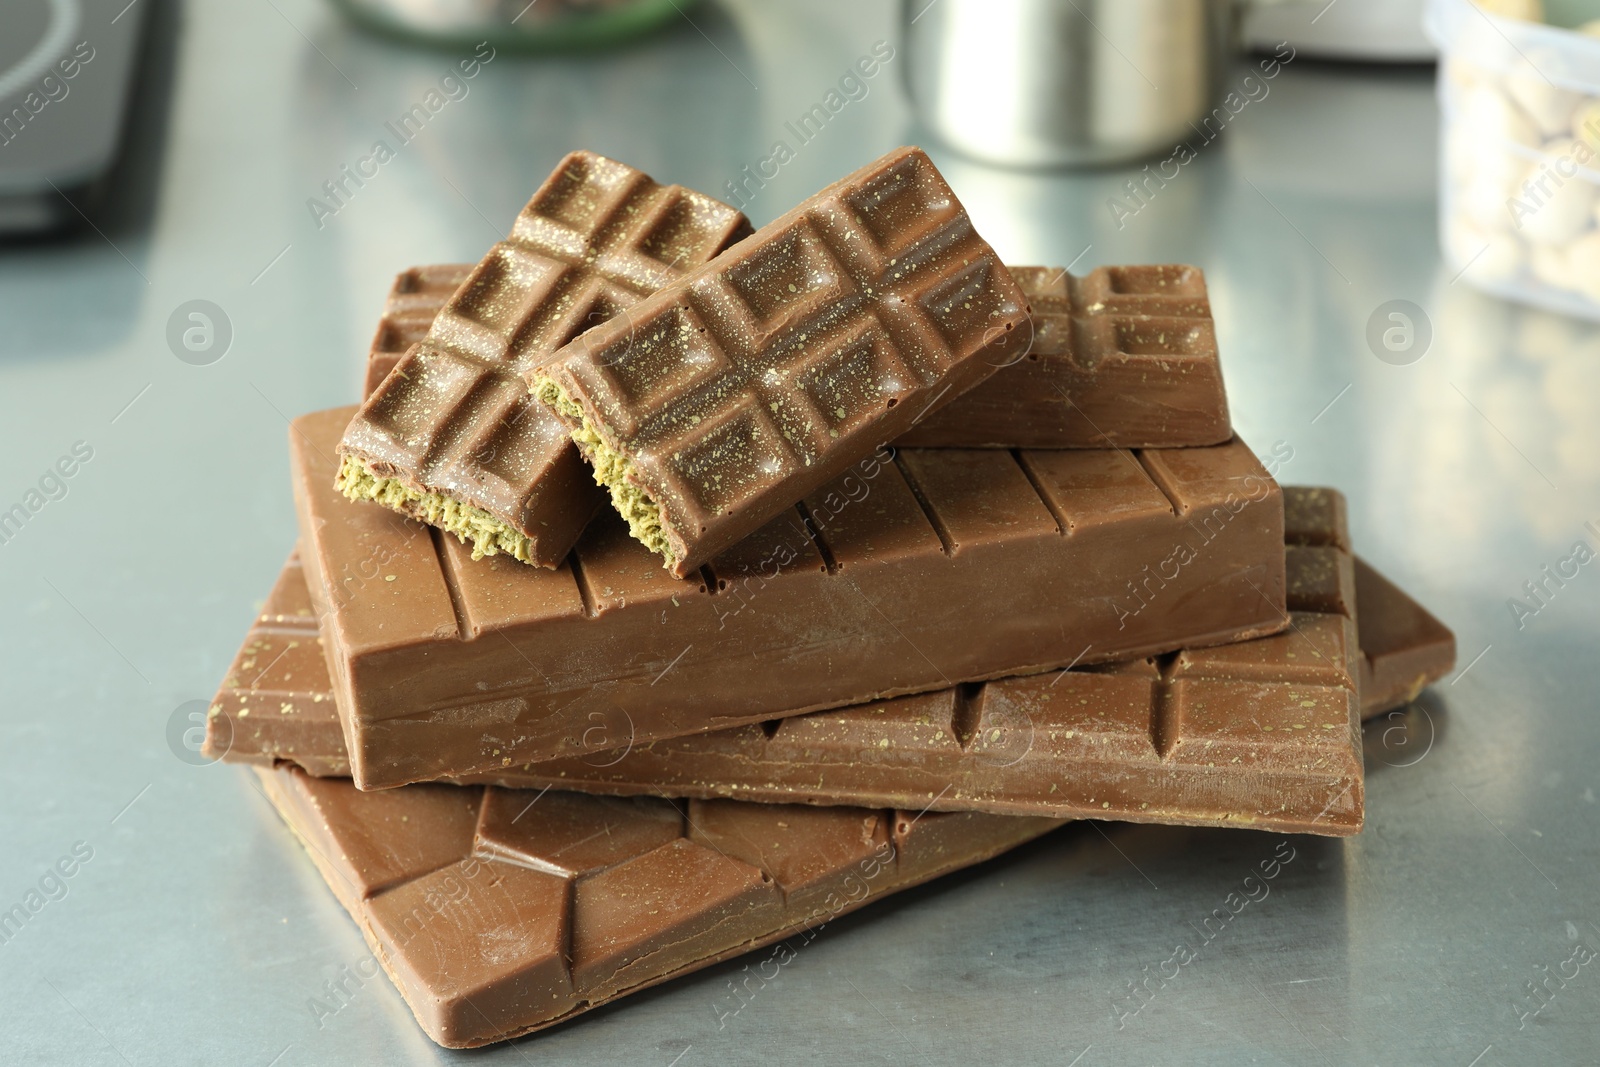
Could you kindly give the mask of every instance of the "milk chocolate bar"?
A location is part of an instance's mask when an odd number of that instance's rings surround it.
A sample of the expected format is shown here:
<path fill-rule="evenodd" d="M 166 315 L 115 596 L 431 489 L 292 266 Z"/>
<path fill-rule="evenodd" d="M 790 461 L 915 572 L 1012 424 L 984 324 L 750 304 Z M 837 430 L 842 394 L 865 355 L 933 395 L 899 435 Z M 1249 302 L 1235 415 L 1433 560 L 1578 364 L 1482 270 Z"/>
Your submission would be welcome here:
<path fill-rule="evenodd" d="M 1290 629 L 1277 635 L 1129 663 L 997 681 L 597 753 L 522 767 L 515 784 L 599 793 L 716 797 L 772 803 L 856 804 L 1259 829 L 1342 836 L 1360 832 L 1364 815 L 1355 573 L 1343 528 L 1322 530 L 1317 544 L 1288 544 L 1285 549 Z M 1331 490 L 1285 490 L 1288 497 Z"/>
<path fill-rule="evenodd" d="M 1173 447 L 1216 444 L 1228 440 L 1231 430 L 1214 328 L 1203 274 L 1198 268 L 1179 265 L 1106 266 L 1076 278 L 1062 268 L 1010 267 L 1031 306 L 1031 332 L 1007 344 L 1009 351 L 992 357 L 1005 366 L 991 377 L 930 412 L 897 440 L 903 446 L 1060 448 Z"/>
<path fill-rule="evenodd" d="M 750 227 L 741 212 L 680 186 L 661 186 L 633 168 L 591 153 L 577 152 L 565 158 L 520 213 L 509 236 L 468 274 L 418 340 L 369 396 L 339 442 L 338 486 L 353 499 L 376 502 L 450 532 L 473 547 L 474 558 L 497 553 L 550 568 L 562 560 L 604 499 L 559 421 L 529 396 L 521 375 L 589 327 L 610 318 L 747 234 Z M 445 277 L 420 278 L 424 292 L 446 285 Z"/>
<path fill-rule="evenodd" d="M 1158 448 L 1209 445 L 1228 440 L 1231 430 L 1205 281 L 1199 268 L 1177 265 L 1103 267 L 1079 278 L 1062 268 L 1008 267 L 1030 304 L 1032 322 L 1020 344 L 997 346 L 998 372 L 966 393 L 942 403 L 896 441 L 901 446 L 1063 448 L 1101 447 Z M 405 348 L 424 334 L 432 316 L 466 276 L 468 265 L 418 267 L 398 275 L 369 357 L 367 392 L 381 382 Z"/>
<path fill-rule="evenodd" d="M 1283 634 L 1162 659 L 1011 679 L 529 765 L 485 778 L 506 786 L 780 802 L 901 806 L 1253 828 L 1340 835 L 1360 830 L 1363 807 L 1362 769 L 1353 717 L 1393 707 L 1358 699 L 1355 578 L 1343 530 L 1286 548 L 1291 629 Z M 270 761 L 270 752 L 323 774 L 347 774 L 336 716 L 323 694 L 312 696 L 275 673 L 261 692 L 243 686 L 263 662 L 282 657 L 285 675 L 319 666 L 305 633 L 315 625 L 297 567 L 289 566 L 269 601 L 269 610 L 215 701 L 213 752 L 238 760 Z M 1437 678 L 1454 659 L 1391 646 L 1374 653 L 1380 659 L 1411 656 Z M 1376 600 L 1366 615 L 1429 617 L 1401 594 L 1399 605 Z M 1288 488 L 1286 500 L 1336 492 Z M 1374 624 L 1403 639 L 1416 629 Z M 279 636 L 287 612 L 297 637 Z M 255 714 L 239 720 L 236 709 L 254 707 Z"/>
<path fill-rule="evenodd" d="M 318 776 L 349 776 L 350 768 L 320 641 L 317 620 L 297 553 L 284 566 L 212 704 L 203 751 L 209 758 L 262 765 L 293 763 Z M 1366 720 L 1410 703 L 1424 687 L 1448 674 L 1455 661 L 1454 635 L 1436 618 L 1358 556 L 1354 558 L 1362 720 Z M 518 786 L 530 785 L 544 764 L 531 764 L 525 782 L 513 774 L 491 776 L 495 781 Z M 619 751 L 597 750 L 585 762 L 599 768 L 619 758 Z M 1291 611 L 1302 605 L 1309 583 L 1290 581 Z M 722 745 L 722 732 L 701 735 L 707 749 Z M 1284 487 L 1286 503 L 1308 491 L 1294 487 Z M 1111 669 L 1074 667 L 1073 671 Z"/>
<path fill-rule="evenodd" d="M 687 577 L 899 435 L 945 395 L 958 396 L 998 370 L 1003 356 L 992 347 L 1028 321 L 1026 299 L 925 154 L 897 149 L 822 191 L 727 252 L 568 345 L 527 377 L 536 394 L 562 418 L 635 537 L 661 556 L 675 577 Z"/>
<path fill-rule="evenodd" d="M 364 794 L 345 779 L 314 779 L 295 769 L 256 771 L 266 794 L 297 837 L 431 1038 L 445 1047 L 476 1047 L 548 1027 L 602 1004 L 743 953 L 780 942 L 788 958 L 833 919 L 880 897 L 989 858 L 1060 825 L 1045 818 L 748 804 L 731 801 L 672 801 L 426 784 Z"/>
<path fill-rule="evenodd" d="M 299 418 L 290 435 L 305 562 L 357 782 L 365 789 L 494 770 L 587 750 L 581 736 L 599 719 L 641 742 L 992 678 L 1218 644 L 1276 632 L 1285 626 L 1281 491 L 1244 444 L 1127 453 L 1112 451 L 912 450 L 874 457 L 718 558 L 691 580 L 673 579 L 610 513 L 596 519 L 564 565 L 551 572 L 496 558 L 473 562 L 459 543 L 345 498 L 332 488 L 332 446 L 349 414 L 345 408 Z"/>

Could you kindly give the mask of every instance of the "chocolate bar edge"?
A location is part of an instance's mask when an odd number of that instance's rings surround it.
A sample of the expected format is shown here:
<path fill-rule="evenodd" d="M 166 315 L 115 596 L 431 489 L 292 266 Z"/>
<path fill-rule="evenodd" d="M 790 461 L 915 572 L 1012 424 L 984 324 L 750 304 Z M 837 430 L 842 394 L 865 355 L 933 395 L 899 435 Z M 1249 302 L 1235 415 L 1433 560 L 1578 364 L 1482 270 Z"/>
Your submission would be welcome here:
<path fill-rule="evenodd" d="M 289 793 L 295 776 L 306 773 L 298 768 L 251 767 L 265 795 L 331 891 L 356 924 L 371 951 L 429 1036 L 445 1048 L 476 1048 L 550 1028 L 594 1008 L 778 942 L 851 913 L 872 902 L 991 859 L 1074 821 L 1044 817 L 996 817 L 995 825 L 1011 824 L 1017 833 L 992 842 L 956 860 L 926 868 L 821 915 L 817 913 L 763 935 L 717 951 L 612 994 L 585 1001 L 559 1016 L 485 1036 L 459 1040 L 446 1033 L 436 1013 L 425 1010 L 439 1005 L 418 1004 L 407 993 L 407 984 L 395 971 L 388 948 L 370 922 L 361 901 L 338 888 L 343 879 L 325 857 L 325 840 L 313 845 L 309 838 L 315 820 L 306 818 L 304 806 Z"/>

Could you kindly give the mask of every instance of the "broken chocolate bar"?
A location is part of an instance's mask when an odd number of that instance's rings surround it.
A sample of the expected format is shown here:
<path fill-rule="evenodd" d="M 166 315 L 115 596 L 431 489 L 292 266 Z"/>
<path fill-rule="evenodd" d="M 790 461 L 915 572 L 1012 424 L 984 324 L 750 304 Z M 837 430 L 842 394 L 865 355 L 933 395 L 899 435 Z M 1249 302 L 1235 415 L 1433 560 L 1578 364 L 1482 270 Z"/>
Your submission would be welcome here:
<path fill-rule="evenodd" d="M 693 581 L 674 580 L 609 514 L 594 522 L 565 565 L 552 572 L 494 558 L 473 563 L 459 543 L 342 497 L 332 486 L 332 451 L 349 412 L 343 409 L 301 417 L 291 431 L 294 486 L 306 566 L 357 782 L 365 789 L 489 771 L 587 750 L 581 738 L 598 721 L 637 743 L 973 681 L 1225 643 L 1285 628 L 1282 502 L 1278 487 L 1244 444 L 1127 453 L 1111 451 L 906 450 L 895 457 L 876 456 L 714 561 Z"/>
<path fill-rule="evenodd" d="M 750 535 L 904 431 L 943 396 L 958 396 L 1000 368 L 1001 357 L 990 347 L 1027 322 L 1026 300 L 929 159 L 918 149 L 899 149 L 833 184 L 725 253 L 568 345 L 527 377 L 538 396 L 562 418 L 632 532 L 680 579 Z"/>
<path fill-rule="evenodd" d="M 1102 267 L 1077 278 L 1062 268 L 1010 267 L 1031 306 L 1031 333 L 993 358 L 1006 365 L 991 377 L 927 414 L 896 443 L 920 447 L 1159 448 L 1217 444 L 1230 438 L 1231 431 L 1215 334 L 1203 275 L 1198 268 L 1176 265 Z"/>
<path fill-rule="evenodd" d="M 827 923 L 865 903 L 999 854 L 1060 825 L 1055 819 L 749 804 L 730 801 L 663 801 L 426 784 L 362 794 L 346 779 L 315 779 L 291 768 L 256 772 L 268 796 L 364 936 L 430 1038 L 447 1047 L 476 1047 L 548 1027 L 597 1006 L 742 953 L 794 937 L 807 942 Z"/>
<path fill-rule="evenodd" d="M 897 445 L 926 447 L 1159 448 L 1211 445 L 1228 440 L 1231 430 L 1205 282 L 1198 267 L 1165 265 L 1102 267 L 1080 278 L 1061 268 L 1009 267 L 1031 306 L 1031 329 L 1016 345 L 1009 340 L 995 357 L 1003 367 L 973 389 L 937 407 L 897 440 Z M 421 338 L 433 316 L 471 268 L 462 264 L 413 268 L 398 276 L 369 356 L 367 392 L 383 380 L 405 348 Z"/>
<path fill-rule="evenodd" d="M 521 561 L 551 568 L 561 561 L 604 499 L 559 421 L 528 395 L 522 375 L 587 328 L 605 321 L 749 233 L 745 216 L 727 205 L 678 186 L 660 186 L 634 168 L 590 153 L 576 152 L 565 158 L 518 216 L 511 235 L 470 272 L 417 342 L 373 391 L 342 436 L 338 485 L 353 500 L 374 501 L 450 532 L 473 547 L 474 558 L 503 553 Z M 425 285 L 441 288 L 443 279 L 422 279 Z"/>

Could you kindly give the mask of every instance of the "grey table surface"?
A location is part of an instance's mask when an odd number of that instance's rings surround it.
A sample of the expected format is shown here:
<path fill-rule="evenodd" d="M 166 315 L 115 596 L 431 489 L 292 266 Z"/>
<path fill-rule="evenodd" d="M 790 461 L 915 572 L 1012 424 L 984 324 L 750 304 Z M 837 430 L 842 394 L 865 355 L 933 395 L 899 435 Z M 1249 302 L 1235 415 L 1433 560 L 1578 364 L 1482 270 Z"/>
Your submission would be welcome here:
<path fill-rule="evenodd" d="M 1350 496 L 1357 548 L 1458 629 L 1461 667 L 1405 714 L 1368 727 L 1368 826 L 1350 841 L 1103 824 L 1065 828 L 998 861 L 881 903 L 832 925 L 742 1011 L 718 1024 L 738 961 L 684 978 L 534 1038 L 474 1055 L 434 1048 L 384 978 L 361 983 L 337 1015 L 319 1018 L 310 1003 L 367 948 L 243 770 L 197 763 L 168 733 L 175 708 L 212 692 L 296 535 L 286 470 L 285 417 L 353 399 L 360 360 L 392 273 L 414 263 L 478 259 L 562 152 L 582 145 L 713 193 L 785 139 L 795 155 L 748 207 L 758 222 L 892 145 L 919 140 L 892 62 L 809 143 L 797 146 L 784 124 L 820 100 L 856 58 L 894 35 L 887 6 L 734 0 L 637 47 L 584 60 L 499 56 L 321 226 L 307 204 L 460 58 L 368 38 L 312 0 L 169 8 L 155 23 L 175 32 L 140 103 L 132 152 L 93 228 L 73 239 L 0 248 L 0 509 L 47 483 L 44 506 L 0 548 L 0 911 L 41 890 L 45 904 L 0 947 L 0 1062 L 32 1064 L 693 1063 L 1490 1064 L 1600 1063 L 1600 963 L 1572 964 L 1600 945 L 1600 718 L 1596 714 L 1599 567 L 1589 564 L 1520 625 L 1507 602 L 1600 528 L 1600 329 L 1479 296 L 1442 270 L 1437 256 L 1432 72 L 1291 64 L 1221 138 L 1119 226 L 1107 204 L 1133 172 L 1007 173 L 931 149 L 984 232 L 1010 262 L 1192 261 L 1207 269 L 1237 428 L 1260 452 L 1285 441 L 1284 481 L 1337 486 Z M 1431 343 L 1405 366 L 1380 361 L 1366 342 L 1369 317 L 1389 300 L 1411 300 L 1430 324 Z M 213 301 L 232 329 L 225 354 L 205 366 L 179 361 L 168 341 L 169 319 L 190 300 Z M 1264 898 L 1203 944 L 1199 926 L 1259 861 L 1284 848 L 1295 854 Z M 1182 943 L 1199 953 L 1154 995 L 1131 995 Z M 45 475 L 76 447 L 93 455 L 58 485 Z M 59 883 L 48 872 L 73 851 L 92 856 Z"/>

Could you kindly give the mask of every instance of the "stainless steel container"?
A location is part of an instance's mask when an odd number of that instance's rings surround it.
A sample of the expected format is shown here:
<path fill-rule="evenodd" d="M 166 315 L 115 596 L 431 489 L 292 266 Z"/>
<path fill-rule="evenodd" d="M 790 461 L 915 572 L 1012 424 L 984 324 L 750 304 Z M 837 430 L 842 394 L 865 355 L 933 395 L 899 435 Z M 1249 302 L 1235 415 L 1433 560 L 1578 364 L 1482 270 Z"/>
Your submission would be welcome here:
<path fill-rule="evenodd" d="M 499 48 L 553 51 L 589 49 L 618 43 L 681 18 L 699 0 L 332 0 L 333 4 L 356 21 L 377 30 L 415 40 L 470 49 L 482 41 Z"/>
<path fill-rule="evenodd" d="M 901 0 L 907 89 L 920 120 L 955 149 L 984 160 L 1012 165 L 1043 166 L 1123 162 L 1173 147 L 1212 106 L 1234 44 L 1237 14 L 1232 0 Z"/>

